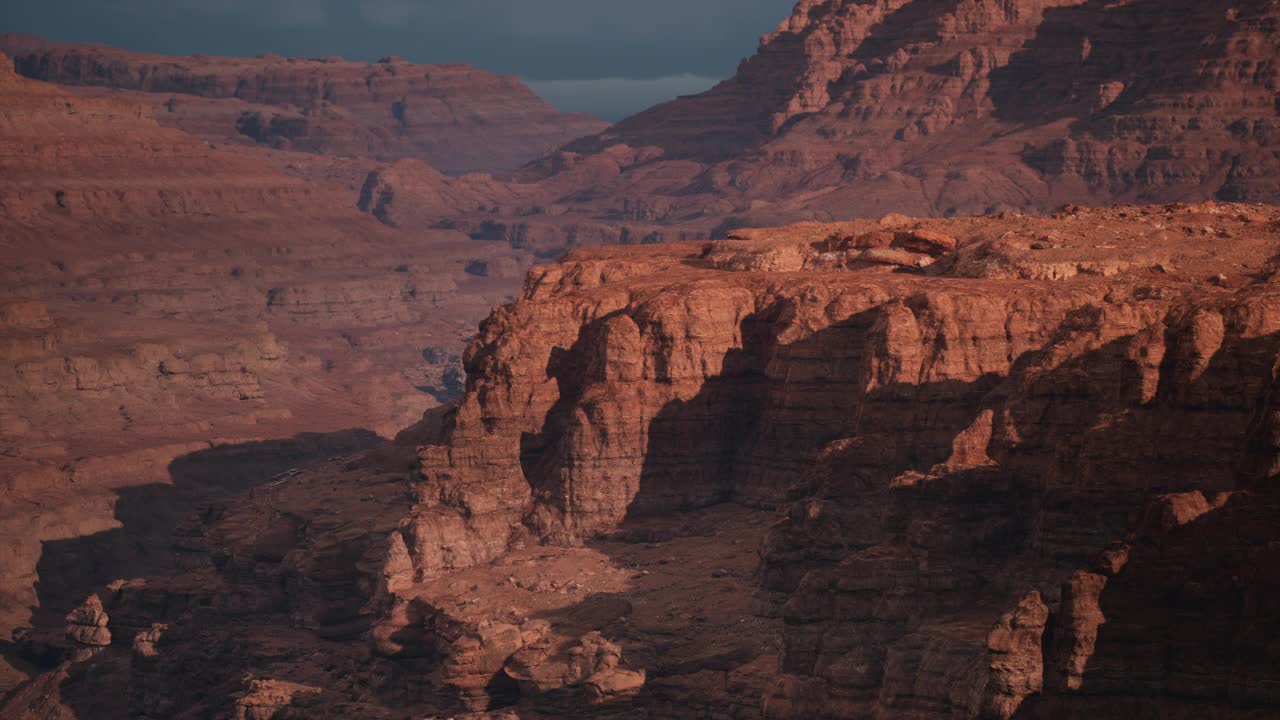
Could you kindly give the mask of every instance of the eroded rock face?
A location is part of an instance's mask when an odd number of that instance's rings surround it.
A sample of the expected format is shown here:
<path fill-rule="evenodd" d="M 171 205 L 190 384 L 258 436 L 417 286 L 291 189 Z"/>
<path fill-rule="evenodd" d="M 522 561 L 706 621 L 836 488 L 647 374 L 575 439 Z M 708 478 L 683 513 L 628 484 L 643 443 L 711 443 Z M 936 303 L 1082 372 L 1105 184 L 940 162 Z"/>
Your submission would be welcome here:
<path fill-rule="evenodd" d="M 74 669 L 126 673 L 124 707 L 162 717 L 175 709 L 298 712 L 317 717 L 461 714 L 531 717 L 951 718 L 1080 717 L 1266 717 L 1277 710 L 1275 526 L 1280 508 L 1273 486 L 1280 295 L 1273 277 L 1280 213 L 1269 207 L 1209 204 L 1066 209 L 1051 217 L 905 218 L 742 231 L 732 241 L 578 250 L 558 264 L 534 269 L 518 301 L 495 309 L 466 354 L 467 392 L 449 412 L 425 420 L 390 448 L 308 469 L 225 504 L 180 533 L 191 552 L 187 575 L 125 582 L 102 599 L 112 640 L 131 638 L 35 680 L 10 707 L 61 677 L 55 706 L 75 705 L 92 684 Z M 932 259 L 927 266 L 862 261 L 866 249 L 901 250 Z M 326 663 L 314 661 L 315 638 L 327 638 Z M 221 669 L 196 681 L 193 668 Z"/>
<path fill-rule="evenodd" d="M 72 652 L 72 658 L 83 659 L 98 649 L 109 646 L 113 640 L 109 627 L 109 619 L 98 596 L 94 594 L 67 616 L 67 639 L 73 642 L 76 646 Z"/>
<path fill-rule="evenodd" d="M 1010 2 L 907 0 L 803 0 L 733 76 L 705 93 L 664 103 L 544 157 L 497 186 L 488 178 L 435 183 L 386 168 L 375 170 L 383 199 L 375 205 L 384 216 L 407 218 L 435 199 L 488 193 L 485 202 L 461 202 L 449 212 L 432 216 L 479 234 L 486 228 L 501 239 L 574 247 L 576 238 L 599 236 L 624 242 L 722 236 L 736 228 L 810 220 L 877 217 L 889 210 L 919 216 L 973 214 L 999 210 L 1048 211 L 1067 203 L 1160 202 L 1210 198 L 1250 202 L 1280 200 L 1280 166 L 1275 165 L 1276 8 L 1264 0 L 1221 5 L 1190 0 L 1107 3 L 1079 0 L 1015 0 Z"/>
<path fill-rule="evenodd" d="M 1051 707 L 1074 707 L 1066 697 L 1084 690 L 1098 630 L 1096 566 L 1123 573 L 1119 542 L 1148 526 L 1163 534 L 1215 513 L 1213 497 L 1245 482 L 1252 422 L 1267 396 L 1275 355 L 1274 294 L 1265 280 L 1220 294 L 1210 255 L 1189 251 L 1188 237 L 1224 234 L 1211 252 L 1260 253 L 1241 263 L 1261 268 L 1271 222 L 1243 206 L 1208 206 L 1100 211 L 1072 209 L 1047 222 L 1020 218 L 921 224 L 908 220 L 742 233 L 743 241 L 626 251 L 585 251 L 531 276 L 522 301 L 491 315 L 468 356 L 469 390 L 453 419 L 448 445 L 421 451 L 423 503 L 413 523 L 456 529 L 411 551 L 421 578 L 501 555 L 486 527 L 519 524 L 551 543 L 605 533 L 628 515 L 661 514 L 727 501 L 772 508 L 800 496 L 763 548 L 761 611 L 787 619 L 780 679 L 763 703 L 769 717 L 860 717 L 877 712 L 1012 717 L 1028 700 L 1059 692 Z M 897 224 L 882 244 L 928 239 L 937 262 L 887 273 L 872 263 L 830 263 L 831 248 L 879 243 L 873 235 Z M 1225 683 L 1199 697 L 1224 707 L 1249 705 Z M 1192 712 L 1183 692 L 1160 686 L 1170 713 Z M 1249 677 L 1270 662 L 1250 649 Z M 1232 661 L 1216 660 L 1216 673 L 1234 673 Z M 1178 247 L 1180 268 L 1164 260 Z"/>
<path fill-rule="evenodd" d="M 418 231 L 447 228 L 549 259 L 569 248 L 605 243 L 635 244 L 723 237 L 736 228 L 881 215 L 889 209 L 917 216 L 942 216 L 1004 210 L 1047 212 L 1066 203 L 1161 202 L 1209 198 L 1247 202 L 1280 201 L 1280 166 L 1274 164 L 1276 9 L 1264 0 L 1251 0 L 1228 7 L 1189 0 L 1110 3 L 1075 0 L 826 2 L 804 0 L 731 78 L 705 93 L 665 103 L 605 129 L 553 114 L 523 88 L 461 67 L 421 68 L 397 61 L 369 64 L 297 59 L 166 58 L 8 37 L 24 72 L 66 83 L 85 95 L 85 84 L 147 89 L 157 117 L 207 138 L 240 137 L 239 151 L 266 157 L 290 174 L 346 187 L 363 209 L 388 225 Z M 519 141 L 531 162 L 507 174 L 449 177 L 458 167 L 437 156 L 477 148 L 496 153 Z M 481 107 L 485 130 L 437 105 L 455 93 Z M 867 260 L 892 265 L 920 260 L 869 247 Z M 235 103 L 235 131 L 224 109 Z"/>
<path fill-rule="evenodd" d="M 1273 3 L 867 1 L 805 2 L 730 80 L 706 94 L 665 104 L 504 178 L 452 177 L 399 153 L 431 154 L 444 115 L 399 97 L 464 83 L 531 108 L 520 88 L 452 67 L 420 80 L 408 64 L 145 58 L 107 50 L 27 49 L 22 70 L 99 87 L 68 92 L 22 78 L 0 60 L 0 252 L 4 252 L 0 389 L 2 627 L 30 624 L 0 667 L 6 685 L 31 676 L 0 709 L 6 717 L 587 717 L 1272 717 L 1276 712 L 1277 377 L 1276 209 L 1246 205 L 1067 207 L 1045 219 L 1016 214 L 1077 201 L 1276 198 Z M 438 317 L 478 317 L 514 290 L 499 277 L 573 247 L 683 241 L 670 246 L 578 251 L 533 271 L 516 301 L 493 310 L 467 354 L 464 396 L 375 452 L 362 432 L 254 444 L 263 438 L 368 426 L 388 436 L 453 390 L 452 357 L 471 326 Z M 796 218 L 878 216 L 890 208 L 923 217 L 1011 208 L 979 219 L 866 221 L 745 230 Z M 230 155 L 162 124 L 241 143 Z"/>
<path fill-rule="evenodd" d="M 530 262 L 506 247 L 481 246 L 453 230 L 406 236 L 357 211 L 342 191 L 286 176 L 261 159 L 217 151 L 195 137 L 160 126 L 147 106 L 117 97 L 83 97 L 17 75 L 7 59 L 0 60 L 0 470 L 0 635 L 30 623 L 52 628 L 99 584 L 175 566 L 167 535 L 212 498 L 241 490 L 308 461 L 360 450 L 391 436 L 455 394 L 462 349 L 475 321 L 516 290 L 517 279 L 479 278 L 464 271 L 468 262 L 492 262 L 495 268 Z M 0 688 L 9 688 L 22 677 L 0 659 Z"/>
<path fill-rule="evenodd" d="M 605 132 L 602 141 L 663 147 L 671 155 L 700 157 L 747 152 L 748 164 L 725 172 L 725 183 L 772 200 L 794 190 L 830 186 L 834 195 L 814 205 L 856 216 L 887 203 L 910 212 L 979 211 L 988 207 L 1035 207 L 1092 197 L 1166 199 L 1213 192 L 1233 200 L 1274 200 L 1276 170 L 1250 148 L 1271 138 L 1271 70 L 1254 71 L 1275 53 L 1274 8 L 1264 1 L 1225 6 L 1194 2 L 1101 4 L 1077 0 L 935 3 L 920 0 L 819 2 L 804 0 L 732 79 L 704 95 L 649 110 Z M 738 147 L 727 147 L 712 133 L 726 123 L 741 129 Z"/>
<path fill-rule="evenodd" d="M 585 114 L 562 114 L 514 77 L 502 77 L 463 65 L 415 65 L 393 57 L 374 63 L 347 61 L 340 58 L 308 59 L 275 57 L 235 58 L 201 56 L 173 57 L 130 52 L 107 47 L 56 43 L 28 35 L 0 35 L 0 50 L 14 58 L 18 71 L 27 77 L 68 86 L 133 91 L 132 97 L 152 106 L 160 123 L 218 143 L 252 143 L 280 149 L 391 161 L 412 156 L 452 174 L 514 168 L 570 140 L 601 130 L 607 124 Z"/>

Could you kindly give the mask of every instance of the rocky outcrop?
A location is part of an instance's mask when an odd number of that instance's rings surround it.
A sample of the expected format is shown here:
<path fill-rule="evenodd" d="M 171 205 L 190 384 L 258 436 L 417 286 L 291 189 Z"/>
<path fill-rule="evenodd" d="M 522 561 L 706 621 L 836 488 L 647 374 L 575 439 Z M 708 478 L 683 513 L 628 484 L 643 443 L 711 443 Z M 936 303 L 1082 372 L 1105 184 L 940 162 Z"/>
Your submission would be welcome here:
<path fill-rule="evenodd" d="M 499 557 L 530 533 L 546 542 L 570 542 L 608 532 L 628 517 L 670 513 L 725 502 L 790 508 L 763 547 L 758 611 L 786 619 L 779 677 L 761 704 L 766 717 L 861 717 L 875 713 L 1009 718 L 1020 712 L 1091 712 L 1105 696 L 1118 707 L 1150 697 L 1174 717 L 1205 704 L 1241 712 L 1263 703 L 1271 656 L 1238 634 L 1219 636 L 1213 657 L 1169 636 L 1182 620 L 1137 620 L 1139 599 L 1113 600 L 1136 624 L 1117 631 L 1114 663 L 1102 660 L 1104 575 L 1131 572 L 1133 539 L 1207 521 L 1233 492 L 1242 511 L 1265 518 L 1274 504 L 1249 475 L 1252 425 L 1267 400 L 1276 355 L 1274 297 L 1269 281 L 1239 278 L 1238 290 L 1217 285 L 1218 252 L 1266 275 L 1273 221 L 1246 206 L 1068 209 L 1047 222 L 1017 216 L 936 224 L 905 219 L 742 233 L 744 240 L 624 251 L 585 251 L 531 275 L 522 300 L 491 315 L 468 355 L 468 393 L 453 416 L 446 446 L 423 448 L 415 511 L 403 532 L 415 579 L 438 577 Z M 1272 581 L 1240 578 L 1241 591 L 1210 592 L 1187 560 L 1153 560 L 1173 596 L 1203 586 L 1198 613 L 1210 602 L 1223 623 L 1274 624 L 1245 599 Z M 940 252 L 927 268 L 830 262 L 831 248 L 881 242 Z M 1150 649 L 1146 642 L 1169 643 L 1153 654 L 1198 669 L 1189 684 L 1134 663 Z M 1204 555 L 1265 552 L 1261 535 L 1203 548 Z M 1190 249 L 1209 229 L 1219 242 Z M 1144 672 L 1170 679 L 1141 684 Z"/>
<path fill-rule="evenodd" d="M 1228 8 L 1193 2 L 1108 4 L 1068 0 L 938 4 L 916 0 L 875 3 L 853 0 L 818 3 L 805 0 L 731 79 L 700 97 L 677 100 L 634 117 L 603 133 L 597 142 L 662 147 L 666 155 L 717 160 L 730 154 L 738 163 L 712 172 L 718 187 L 775 203 L 792 194 L 809 209 L 854 217 L 886 205 L 915 214 L 981 211 L 988 207 L 1045 208 L 1068 201 L 1135 198 L 1175 200 L 1213 195 L 1232 200 L 1275 200 L 1275 170 L 1256 158 L 1270 135 L 1270 70 L 1254 71 L 1260 61 L 1275 54 L 1274 8 L 1262 1 Z M 721 140 L 713 131 L 723 124 L 738 128 L 737 142 Z"/>
<path fill-rule="evenodd" d="M 511 169 L 572 139 L 601 130 L 606 124 L 585 114 L 562 114 L 514 77 L 497 76 L 465 65 L 415 65 L 394 57 L 374 63 L 347 61 L 340 58 L 305 59 L 270 56 L 235 58 L 201 56 L 173 57 L 136 53 L 100 46 L 55 43 L 28 35 L 0 35 L 0 50 L 14 58 L 18 71 L 27 77 L 68 86 L 134 91 L 133 98 L 152 106 L 160 122 L 216 143 L 241 142 L 303 152 L 363 156 L 386 162 L 413 156 L 447 173 Z"/>
<path fill-rule="evenodd" d="M 102 596 L 102 616 L 83 608 L 72 615 L 77 634 L 109 631 L 113 646 L 78 655 L 55 644 L 44 652 L 67 666 L 19 691 L 8 710 L 59 677 L 58 707 L 83 707 L 91 684 L 73 669 L 126 672 L 116 706 L 163 717 L 177 707 L 212 713 L 233 696 L 239 712 L 478 714 L 553 717 L 857 718 L 862 717 L 1266 717 L 1276 711 L 1275 590 L 1274 395 L 1280 328 L 1273 260 L 1280 219 L 1273 207 L 1210 204 L 1066 209 L 1047 219 L 1014 214 L 950 220 L 885 219 L 735 232 L 736 240 L 580 251 L 531 273 L 518 301 L 495 309 L 466 354 L 467 394 L 382 449 L 281 476 L 175 532 L 187 574 L 121 583 Z M 903 251 L 932 260 L 925 266 L 864 261 L 868 249 Z M 316 638 L 326 638 L 325 664 L 308 658 Z"/>
<path fill-rule="evenodd" d="M 67 638 L 78 647 L 72 655 L 73 659 L 84 659 L 95 650 L 111 645 L 112 638 L 108 623 L 109 619 L 97 595 L 93 595 L 67 616 Z"/>

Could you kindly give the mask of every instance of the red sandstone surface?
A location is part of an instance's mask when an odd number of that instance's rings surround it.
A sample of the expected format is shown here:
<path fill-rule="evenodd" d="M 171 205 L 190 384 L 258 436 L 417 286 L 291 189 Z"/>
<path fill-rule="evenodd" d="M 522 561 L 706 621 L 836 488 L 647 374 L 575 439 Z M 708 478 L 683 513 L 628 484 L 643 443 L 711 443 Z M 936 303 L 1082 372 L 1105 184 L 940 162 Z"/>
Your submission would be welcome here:
<path fill-rule="evenodd" d="M 218 144 L 233 144 L 388 161 L 412 156 L 448 173 L 509 170 L 569 141 L 601 130 L 607 124 L 589 115 L 561 113 L 514 77 L 499 76 L 464 65 L 416 65 L 394 57 L 371 63 L 332 58 L 169 56 L 131 52 L 103 46 L 59 43 L 25 35 L 0 35 L 0 51 L 11 55 L 21 75 L 75 87 L 78 94 L 120 95 L 151 105 L 158 121 Z"/>
<path fill-rule="evenodd" d="M 51 668 L 11 696 L 3 709 L 16 717 L 334 717 L 604 717 L 863 718 L 1273 717 L 1279 707 L 1274 596 L 1277 587 L 1274 388 L 1280 349 L 1280 296 L 1275 286 L 1280 210 L 1256 205 L 1210 204 L 1066 209 L 1049 217 L 905 218 L 741 231 L 734 240 L 575 251 L 560 263 L 535 269 L 517 301 L 494 310 L 467 352 L 467 393 L 381 449 L 337 457 L 215 503 L 171 536 L 179 571 L 101 586 L 59 623 L 21 636 L 22 652 Z"/>
<path fill-rule="evenodd" d="M 1236 2 L 1044 0 L 935 2 L 931 0 L 803 0 L 733 76 L 706 93 L 672 100 L 603 130 L 582 122 L 544 142 L 526 139 L 545 125 L 526 90 L 493 104 L 503 113 L 490 124 L 497 134 L 456 138 L 435 125 L 384 132 L 391 94 L 413 94 L 418 70 L 393 60 L 378 65 L 295 59 L 166 58 L 10 36 L 0 44 L 20 53 L 22 72 L 92 94 L 144 88 L 160 116 L 213 141 L 239 136 L 241 151 L 264 154 L 290 174 L 342 185 L 356 194 L 360 208 L 408 232 L 444 227 L 552 256 L 563 248 L 605 243 L 631 244 L 722 236 L 731 228 L 882 215 L 889 210 L 927 217 L 1009 210 L 1045 212 L 1067 203 L 1195 201 L 1280 202 L 1280 167 L 1276 160 L 1277 12 L 1268 0 Z M 512 173 L 450 177 L 460 166 L 413 149 L 412 143 L 436 142 L 464 153 L 478 146 L 497 148 L 518 137 L 529 164 Z M 231 131 L 228 122 L 209 120 L 225 102 L 335 107 L 306 115 L 316 133 L 282 115 L 277 133 L 268 120 Z M 446 87 L 467 97 L 494 93 L 488 76 L 452 67 Z M 388 145 L 350 140 L 350 133 L 321 126 L 334 113 L 375 129 Z M 253 118 L 267 111 L 236 110 L 236 117 Z M 243 130 L 267 133 L 255 144 Z"/>
<path fill-rule="evenodd" d="M 600 240 L 636 242 L 718 236 L 735 227 L 879 216 L 889 211 L 921 216 L 977 214 L 1005 209 L 1045 212 L 1066 203 L 1159 202 L 1215 199 L 1250 202 L 1280 202 L 1275 88 L 1279 84 L 1277 10 L 1269 0 L 1226 3 L 1195 0 L 1019 0 L 1012 2 L 908 0 L 804 0 L 733 77 L 705 93 L 658 105 L 529 165 L 505 185 L 468 177 L 445 184 L 406 162 L 377 172 L 377 187 L 386 199 L 373 205 L 386 217 L 409 217 L 442 197 L 466 200 L 432 212 L 431 223 L 446 217 L 457 227 L 519 243 L 583 244 Z"/>
<path fill-rule="evenodd" d="M 897 718 L 1272 718 L 1280 714 L 1276 367 L 1280 365 L 1280 209 L 1251 202 L 1280 200 L 1275 154 L 1276 10 L 1272 2 L 805 0 L 735 76 L 708 93 L 662 105 L 502 176 L 445 173 L 510 165 L 598 126 L 552 113 L 515 84 L 464 68 L 328 60 L 168 58 L 4 36 L 28 80 L 0 65 L 0 621 L 0 717 L 13 718 Z M 499 139 L 436 112 L 440 96 L 494 110 Z"/>
<path fill-rule="evenodd" d="M 305 459 L 368 446 L 399 431 L 443 398 L 461 391 L 460 352 L 477 319 L 513 291 L 499 269 L 528 263 L 530 257 L 444 229 L 407 237 L 356 211 L 345 191 L 284 176 L 264 160 L 211 150 L 205 142 L 155 123 L 149 107 L 116 98 L 74 96 L 56 87 L 18 77 L 0 56 L 0 358 L 0 538 L 0 625 L 4 636 L 43 612 L 65 613 L 69 596 L 124 569 L 168 564 L 140 538 L 169 531 L 208 494 L 223 494 L 247 479 L 288 469 Z M 157 484 L 181 486 L 171 499 L 128 506 L 127 495 Z M 90 549 L 53 562 L 48 547 L 96 536 Z M 140 535 L 121 527 L 130 511 L 154 515 Z M 3 664 L 0 687 L 8 688 L 21 677 Z M 475 264 L 495 270 L 481 278 Z"/>

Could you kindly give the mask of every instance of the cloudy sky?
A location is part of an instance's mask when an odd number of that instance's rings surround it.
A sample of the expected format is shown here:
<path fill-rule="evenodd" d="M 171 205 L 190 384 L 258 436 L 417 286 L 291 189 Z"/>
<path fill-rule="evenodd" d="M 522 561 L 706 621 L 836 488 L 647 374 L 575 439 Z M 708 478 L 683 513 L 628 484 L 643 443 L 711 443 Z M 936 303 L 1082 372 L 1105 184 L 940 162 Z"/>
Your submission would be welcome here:
<path fill-rule="evenodd" d="M 614 119 L 675 95 L 700 91 L 733 72 L 739 60 L 751 54 L 760 35 L 773 29 L 789 13 L 793 0 L 386 0 L 0 0 L 0 32 L 28 32 L 60 40 L 97 42 L 165 54 L 212 54 L 253 55 L 261 52 L 308 56 L 341 55 L 362 60 L 395 54 L 416 62 L 466 62 L 494 72 L 519 75 L 552 101 L 569 110 L 586 110 Z"/>

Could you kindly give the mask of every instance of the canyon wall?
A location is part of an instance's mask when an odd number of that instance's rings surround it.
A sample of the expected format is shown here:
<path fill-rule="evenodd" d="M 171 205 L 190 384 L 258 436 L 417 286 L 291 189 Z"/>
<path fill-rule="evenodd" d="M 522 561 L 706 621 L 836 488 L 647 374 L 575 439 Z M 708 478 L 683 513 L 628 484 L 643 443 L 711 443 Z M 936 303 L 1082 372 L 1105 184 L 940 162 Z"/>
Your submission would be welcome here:
<path fill-rule="evenodd" d="M 1091 2 L 1080 0 L 1023 0 L 1007 3 L 846 0 L 841 2 L 802 2 L 731 79 L 699 97 L 679 99 L 626 120 L 580 146 L 621 144 L 664 149 L 664 157 L 710 160 L 715 189 L 773 203 L 789 197 L 810 212 L 873 217 L 878 206 L 912 214 L 973 213 L 992 208 L 1043 209 L 1091 199 L 1161 201 L 1218 197 L 1225 200 L 1266 201 L 1276 198 L 1276 168 L 1267 165 L 1274 124 L 1275 8 L 1268 2 L 1242 2 L 1229 7 L 1195 2 Z M 723 125 L 739 129 L 737 135 L 714 132 Z"/>
<path fill-rule="evenodd" d="M 490 316 L 468 354 L 468 389 L 440 445 L 421 449 L 414 511 L 398 530 L 405 549 L 397 571 L 418 583 L 494 560 L 531 537 L 558 545 L 610 534 L 623 522 L 727 503 L 785 510 L 760 546 L 754 613 L 782 620 L 780 657 L 758 710 L 764 717 L 1071 717 L 1142 710 L 1151 717 L 1262 716 L 1275 712 L 1275 656 L 1267 641 L 1280 618 L 1268 609 L 1274 574 L 1271 412 L 1280 300 L 1271 284 L 1275 215 L 1248 206 L 1202 206 L 1064 211 L 1045 221 L 1017 216 L 938 223 L 903 219 L 749 232 L 725 243 L 582 251 L 531 275 L 521 301 Z"/>
<path fill-rule="evenodd" d="M 531 263 L 531 255 L 443 230 L 404 235 L 355 210 L 346 191 L 285 176 L 263 159 L 213 150 L 204 141 L 157 123 L 149 106 L 118 97 L 84 97 L 22 77 L 0 56 L 0 377 L 0 532 L 5 549 L 0 567 L 0 635 L 49 613 L 60 618 L 89 586 L 167 565 L 165 550 L 148 544 L 210 497 L 313 459 L 371 446 L 417 420 L 424 411 L 461 392 L 461 352 L 476 320 L 514 293 L 519 281 L 498 271 Z M 170 487 L 149 500 L 154 521 L 145 528 L 128 527 L 140 510 L 139 487 Z M 51 544 L 71 545 L 88 536 L 98 540 L 55 561 L 46 553 Z M 0 684 L 5 690 L 21 677 L 4 664 Z M 195 457 L 207 466 L 193 468 L 183 459 Z"/>
<path fill-rule="evenodd" d="M 819 2 L 804 0 L 734 75 L 705 93 L 660 104 L 523 167 L 501 186 L 471 177 L 436 183 L 388 169 L 377 169 L 385 216 L 406 215 L 443 194 L 488 193 L 488 200 L 435 211 L 431 219 L 477 233 L 483 227 L 513 242 L 554 236 L 562 246 L 602 225 L 612 229 L 611 238 L 634 242 L 722 237 L 733 228 L 876 216 L 892 211 L 924 217 L 1012 210 L 1046 212 L 1067 203 L 1196 201 L 1276 202 L 1280 197 L 1280 168 L 1275 165 L 1276 8 L 1265 0 L 1220 5 L 1189 0 L 1110 3 L 1087 0 L 1018 0 L 1010 2 L 908 0 Z"/>
<path fill-rule="evenodd" d="M 104 716 L 160 717 L 175 709 L 327 717 L 412 713 L 478 717 L 993 718 L 1273 716 L 1277 709 L 1275 583 L 1274 403 L 1280 307 L 1273 276 L 1280 217 L 1272 207 L 1210 204 L 1066 209 L 1046 219 L 1015 214 L 948 220 L 885 219 L 743 231 L 729 241 L 581 250 L 532 272 L 518 301 L 493 310 L 466 354 L 467 393 L 379 450 L 325 462 L 226 502 L 174 535 L 185 573 L 112 583 L 48 635 L 23 640 L 55 667 L 12 696 L 6 710 L 43 718 L 48 707 L 85 708 L 98 677 L 116 677 L 128 696 L 93 695 Z"/>
<path fill-rule="evenodd" d="M 169 58 L 5 36 L 20 73 L 0 56 L 0 518 L 0 716 L 20 718 L 539 717 L 858 718 L 1274 717 L 1278 707 L 1275 519 L 1278 211 L 1249 202 L 1275 201 L 1275 3 L 1035 1 L 805 0 L 729 81 L 607 128 L 555 114 L 516 84 L 466 68 L 325 60 Z M 513 165 L 587 131 L 599 131 L 501 177 L 447 172 Z M 438 108 L 464 98 L 513 144 Z M 1212 197 L 1215 202 L 1078 207 L 1067 202 L 1168 202 Z M 859 216 L 882 219 L 750 227 Z"/>
<path fill-rule="evenodd" d="M 145 96 L 163 122 L 242 152 L 265 157 L 287 173 L 346 187 L 362 209 L 403 232 L 425 232 L 444 228 L 552 258 L 565 249 L 603 243 L 636 244 L 722 237 L 734 228 L 876 216 L 891 210 L 925 217 L 1008 210 L 1046 212 L 1067 203 L 1195 201 L 1276 202 L 1280 197 L 1280 169 L 1275 164 L 1276 9 L 1266 0 L 1250 0 L 1227 7 L 1190 1 L 1105 3 L 1083 0 L 942 3 L 925 0 L 812 2 L 804 0 L 730 77 L 708 92 L 667 102 L 609 127 L 554 115 L 525 89 L 467 68 L 414 66 L 394 59 L 372 64 L 298 59 L 171 58 L 7 36 L 0 44 L 20 53 L 20 71 L 64 84 L 78 94 Z M 523 149 L 504 164 L 454 161 L 439 153 L 504 151 L 513 143 Z M 476 108 L 474 113 L 411 112 L 419 95 L 424 103 Z M 461 170 L 499 167 L 510 172 L 450 177 Z"/>

